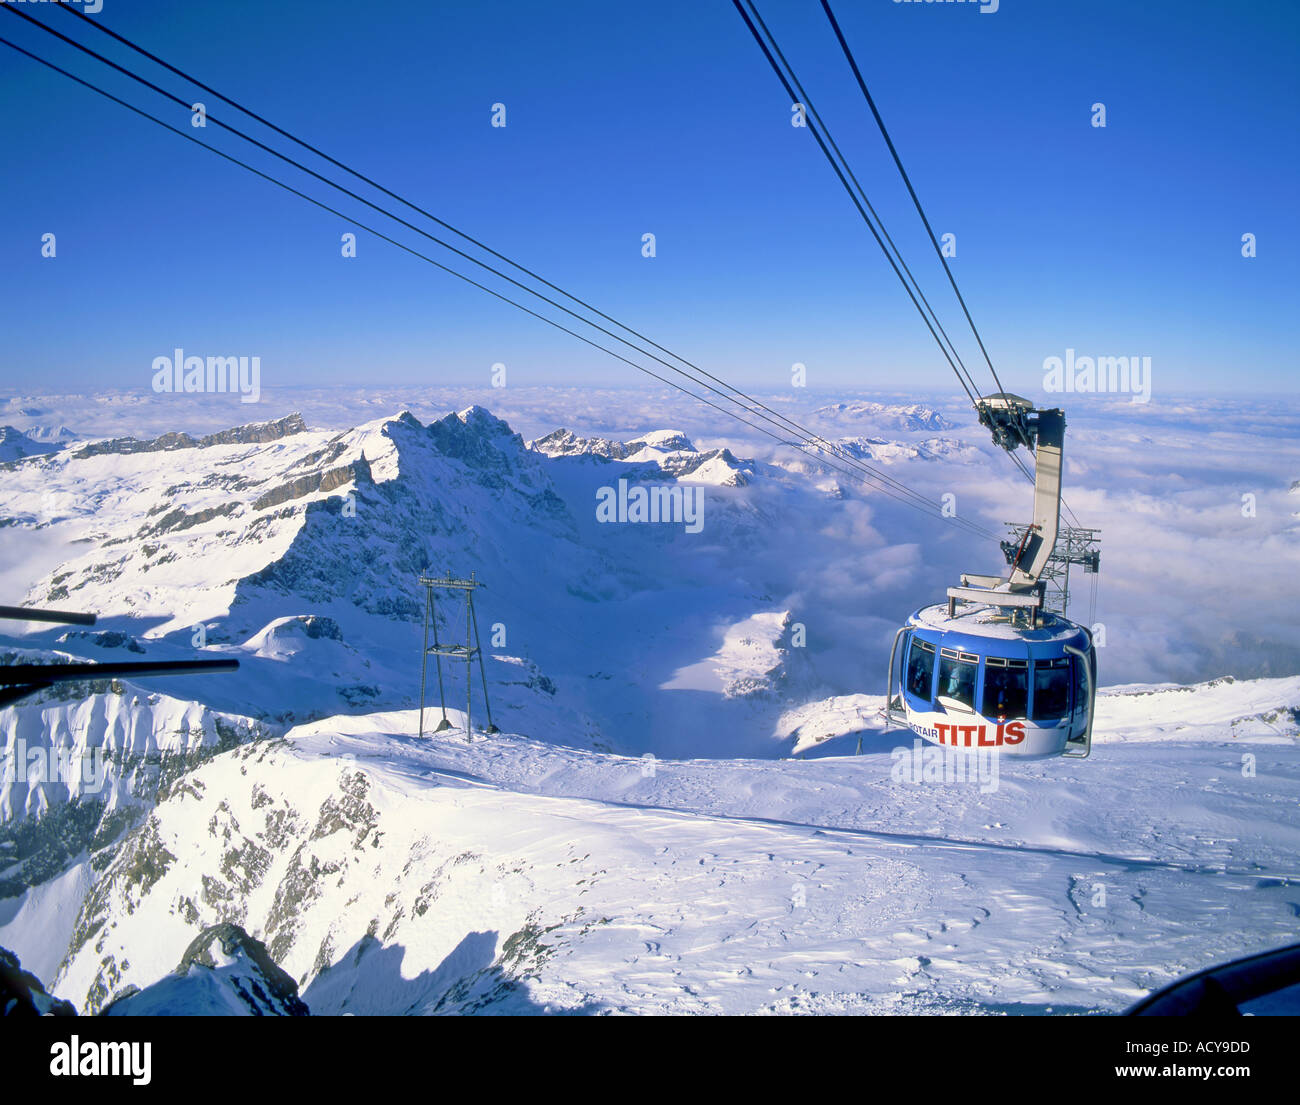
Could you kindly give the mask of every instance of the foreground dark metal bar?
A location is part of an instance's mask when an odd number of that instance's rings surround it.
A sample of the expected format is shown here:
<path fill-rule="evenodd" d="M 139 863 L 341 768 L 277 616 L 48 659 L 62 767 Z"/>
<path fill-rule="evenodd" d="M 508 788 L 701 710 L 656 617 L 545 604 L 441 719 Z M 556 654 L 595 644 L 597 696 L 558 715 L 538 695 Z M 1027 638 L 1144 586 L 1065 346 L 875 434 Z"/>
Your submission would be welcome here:
<path fill-rule="evenodd" d="M 59 682 L 83 679 L 98 679 L 122 676 L 143 676 L 238 670 L 238 659 L 198 660 L 86 663 L 23 664 L 0 667 L 0 685 Z"/>
<path fill-rule="evenodd" d="M 64 624 L 96 625 L 97 615 L 83 613 L 8 606 L 0 605 L 0 618 Z"/>
<path fill-rule="evenodd" d="M 114 662 L 95 663 L 85 662 L 42 664 L 18 664 L 0 667 L 0 708 L 61 682 L 112 678 L 121 676 L 142 677 L 237 670 L 240 665 L 236 658 L 198 660 Z M 94 625 L 97 620 L 96 614 L 6 606 L 0 606 L 0 618 L 65 624 Z"/>

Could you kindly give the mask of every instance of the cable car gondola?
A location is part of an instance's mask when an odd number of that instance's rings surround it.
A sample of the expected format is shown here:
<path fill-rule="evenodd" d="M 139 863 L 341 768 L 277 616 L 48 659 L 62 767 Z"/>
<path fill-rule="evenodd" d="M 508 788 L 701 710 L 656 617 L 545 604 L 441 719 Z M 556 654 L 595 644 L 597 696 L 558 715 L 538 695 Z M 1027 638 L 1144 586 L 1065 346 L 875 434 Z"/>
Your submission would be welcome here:
<path fill-rule="evenodd" d="M 1041 577 L 1055 546 L 1059 525 L 1061 466 L 1065 421 L 1061 410 L 1037 410 L 1023 397 L 1000 393 L 979 400 L 980 422 L 991 429 L 995 442 L 1009 451 L 1022 444 L 1035 452 L 1034 519 L 1018 546 L 1005 548 L 1011 569 L 1008 577 L 963 574 L 960 586 L 948 588 L 948 602 L 919 608 L 896 633 L 890 656 L 885 713 L 888 725 L 898 721 L 924 739 L 947 748 L 968 750 L 989 749 L 1020 757 L 1070 756 L 1082 759 L 1090 755 L 1096 684 L 1096 656 L 1090 630 L 1043 609 L 1045 586 Z"/>

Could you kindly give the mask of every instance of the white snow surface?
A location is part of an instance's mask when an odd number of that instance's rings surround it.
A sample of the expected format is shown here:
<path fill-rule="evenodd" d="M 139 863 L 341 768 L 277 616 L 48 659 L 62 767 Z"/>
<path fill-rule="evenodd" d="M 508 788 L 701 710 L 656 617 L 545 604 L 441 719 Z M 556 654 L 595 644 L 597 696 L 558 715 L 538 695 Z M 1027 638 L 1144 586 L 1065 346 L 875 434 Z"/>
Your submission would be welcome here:
<path fill-rule="evenodd" d="M 861 756 L 842 738 L 838 755 L 808 760 L 657 760 L 609 755 L 506 734 L 467 741 L 456 731 L 418 739 L 414 711 L 326 719 L 292 729 L 283 742 L 248 745 L 206 764 L 153 813 L 148 831 L 167 870 L 142 890 L 130 852 L 109 867 L 98 892 L 106 923 L 59 974 L 55 992 L 83 1005 L 109 964 L 118 986 L 161 979 L 202 926 L 233 919 L 269 946 L 315 1013 L 542 1012 L 1060 1012 L 1119 1009 L 1182 972 L 1293 939 L 1300 902 L 1300 770 L 1293 713 L 1287 736 L 1222 723 L 1300 700 L 1300 678 L 1152 691 L 1143 712 L 1169 724 L 1128 724 L 1137 693 L 1107 694 L 1099 714 L 1100 744 L 1089 762 L 1002 762 L 997 788 L 985 793 L 972 783 L 893 781 L 894 748 L 910 744 L 869 720 Z M 858 715 L 873 718 L 881 700 L 862 695 Z M 1176 728 L 1188 716 L 1214 718 L 1198 731 Z"/>
<path fill-rule="evenodd" d="M 98 746 L 130 756 L 212 755 L 218 725 L 250 741 L 206 760 L 154 799 L 130 770 L 112 774 L 103 800 L 143 819 L 121 844 L 72 855 L 52 878 L 0 903 L 0 939 L 58 995 L 92 1011 L 123 988 L 163 980 L 204 926 L 231 920 L 265 943 L 315 1013 L 578 1012 L 1071 1012 L 1116 1010 L 1183 972 L 1295 940 L 1300 921 L 1300 676 L 1295 673 L 1294 523 L 1268 490 L 1249 545 L 1255 568 L 1231 597 L 1203 591 L 1192 572 L 1241 555 L 1234 482 L 1157 501 L 1141 479 L 1104 494 L 1088 481 L 1102 461 L 1185 446 L 1121 430 L 1084 429 L 1071 504 L 1135 526 L 1103 547 L 1103 585 L 1112 588 L 1093 756 L 1088 761 L 998 762 L 996 781 L 948 781 L 906 732 L 881 730 L 883 664 L 895 627 L 964 571 L 997 570 L 997 551 L 918 527 L 914 515 L 817 464 L 676 416 L 653 424 L 618 406 L 584 420 L 530 418 L 531 444 L 481 406 L 422 422 L 370 398 L 360 427 L 325 430 L 292 423 L 247 440 L 83 452 L 86 438 L 0 469 L 2 579 L 30 602 L 101 613 L 90 635 L 39 626 L 0 626 L 8 661 L 238 656 L 238 675 L 123 682 L 66 700 L 33 700 L 0 711 L 0 738 L 71 762 Z M 825 404 L 808 418 L 900 477 L 956 487 L 962 512 L 1015 514 L 1029 493 L 962 436 L 957 414 L 911 403 Z M 465 736 L 463 672 L 453 669 L 449 732 L 416 736 L 422 596 L 413 577 L 428 568 L 477 571 L 487 585 L 477 601 L 497 734 Z M 693 483 L 706 491 L 705 530 L 596 523 L 594 492 L 622 478 Z M 117 426 L 133 406 L 25 400 L 21 425 Z M 18 785 L 6 760 L 4 825 L 92 797 L 61 784 Z M 1241 442 L 1226 438 L 1198 451 L 1201 481 L 1239 480 Z M 1161 541 L 1197 555 L 1151 567 L 1138 555 Z M 442 607 L 440 628 L 463 631 L 463 608 Z M 177 429 L 142 405 L 151 434 Z M 939 772 L 913 781 L 899 770 L 914 762 Z M 1300 457 L 1279 429 L 1279 455 Z"/>

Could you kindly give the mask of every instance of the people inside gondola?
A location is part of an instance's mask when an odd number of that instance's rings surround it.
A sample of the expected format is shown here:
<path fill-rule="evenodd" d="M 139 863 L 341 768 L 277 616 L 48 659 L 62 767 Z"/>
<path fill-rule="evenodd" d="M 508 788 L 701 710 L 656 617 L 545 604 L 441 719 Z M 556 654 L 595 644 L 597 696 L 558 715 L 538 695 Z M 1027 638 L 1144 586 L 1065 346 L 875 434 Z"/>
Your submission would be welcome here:
<path fill-rule="evenodd" d="M 999 717 L 1022 716 L 1025 708 L 1025 677 L 1023 672 L 1013 672 L 1006 669 L 988 667 L 985 674 L 984 711 L 990 716 Z"/>
<path fill-rule="evenodd" d="M 925 701 L 929 701 L 931 697 L 935 655 L 933 649 L 925 647 L 922 642 L 914 642 L 910 648 L 907 669 L 907 689 L 910 694 Z"/>
<path fill-rule="evenodd" d="M 973 705 L 975 676 L 974 668 L 970 665 L 964 664 L 955 665 L 950 669 L 943 693 L 948 697 L 968 705 Z"/>

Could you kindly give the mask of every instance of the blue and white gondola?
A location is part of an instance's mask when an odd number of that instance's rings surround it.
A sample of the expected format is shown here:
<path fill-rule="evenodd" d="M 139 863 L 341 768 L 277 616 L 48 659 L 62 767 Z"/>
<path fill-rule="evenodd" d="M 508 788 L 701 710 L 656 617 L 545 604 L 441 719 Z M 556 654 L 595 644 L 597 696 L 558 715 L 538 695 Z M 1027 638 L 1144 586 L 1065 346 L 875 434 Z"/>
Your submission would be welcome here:
<path fill-rule="evenodd" d="M 1010 570 L 1008 577 L 963 573 L 960 585 L 947 588 L 948 602 L 920 608 L 896 632 L 890 655 L 885 711 L 886 724 L 901 722 L 921 738 L 950 749 L 989 749 L 1020 758 L 1090 755 L 1096 680 L 1096 653 L 1089 630 L 1045 609 L 1045 574 L 1058 537 L 1065 421 L 1060 409 L 1038 410 L 1025 398 L 1001 392 L 978 402 L 980 422 L 991 430 L 995 443 L 1010 452 L 1022 445 L 1033 450 L 1035 461 L 1034 516 L 1018 544 L 1003 543 Z M 1095 555 L 1087 568 L 1096 571 Z"/>
<path fill-rule="evenodd" d="M 891 655 L 888 694 L 891 720 L 901 721 L 918 736 L 937 745 L 962 750 L 995 749 L 1004 754 L 1024 758 L 1090 755 L 1097 659 L 1089 630 L 1054 614 L 1042 613 L 1037 628 L 1012 625 L 1004 612 L 994 606 L 960 608 L 950 617 L 948 604 L 938 604 L 915 611 L 896 635 Z"/>

